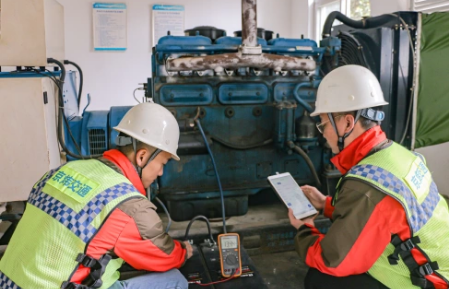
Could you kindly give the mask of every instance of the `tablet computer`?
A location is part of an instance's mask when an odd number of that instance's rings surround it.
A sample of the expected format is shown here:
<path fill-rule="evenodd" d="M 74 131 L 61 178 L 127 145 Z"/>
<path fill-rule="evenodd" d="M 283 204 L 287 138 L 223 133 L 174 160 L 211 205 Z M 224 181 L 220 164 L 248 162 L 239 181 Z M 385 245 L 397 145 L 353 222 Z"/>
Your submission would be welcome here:
<path fill-rule="evenodd" d="M 303 219 L 318 213 L 319 212 L 315 209 L 297 183 L 293 178 L 289 172 L 270 176 L 269 175 L 268 180 L 274 190 L 288 208 L 291 208 L 296 219 Z"/>

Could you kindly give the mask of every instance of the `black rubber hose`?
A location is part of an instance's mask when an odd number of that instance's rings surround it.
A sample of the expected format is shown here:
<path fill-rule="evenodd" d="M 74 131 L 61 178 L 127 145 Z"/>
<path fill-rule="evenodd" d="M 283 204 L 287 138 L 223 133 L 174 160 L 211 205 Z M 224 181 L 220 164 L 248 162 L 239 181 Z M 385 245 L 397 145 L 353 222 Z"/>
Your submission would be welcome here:
<path fill-rule="evenodd" d="M 56 77 L 52 76 L 52 74 L 49 70 L 45 70 L 50 74 L 48 76 L 43 74 L 42 72 L 36 69 L 33 70 L 33 71 L 44 76 L 48 77 L 54 82 L 58 89 L 58 103 L 60 103 L 62 98 L 61 93 L 62 90 L 60 80 L 57 80 Z M 68 130 L 69 134 L 71 138 L 74 143 L 76 149 L 79 154 L 81 150 L 76 141 L 71 131 L 72 130 Z M 59 129 L 60 125 L 59 124 L 61 120 L 58 116 L 58 123 L 57 127 L 58 137 L 58 141 L 60 140 L 59 137 Z M 66 126 L 68 126 L 68 122 L 66 117 L 62 118 L 65 122 Z M 58 110 L 58 115 L 59 117 L 60 108 Z"/>
<path fill-rule="evenodd" d="M 168 233 L 172 223 L 172 220 L 170 215 L 166 207 L 161 200 L 157 197 L 155 197 L 155 199 L 162 207 L 168 218 L 168 222 L 165 232 Z"/>
<path fill-rule="evenodd" d="M 206 216 L 201 215 L 197 215 L 199 216 L 195 216 L 189 223 L 186 229 L 186 234 L 185 232 L 184 240 L 188 241 L 188 236 L 190 228 L 194 221 L 199 220 L 205 221 L 207 224 L 208 231 L 211 241 L 215 243 L 215 242 L 212 235 L 211 230 L 210 222 L 209 221 Z"/>
<path fill-rule="evenodd" d="M 323 29 L 322 35 L 323 39 L 328 37 L 331 35 L 331 31 L 334 21 L 337 20 L 341 21 L 344 24 L 353 28 L 375 28 L 383 25 L 394 19 L 398 20 L 397 16 L 389 14 L 372 17 L 360 20 L 354 20 L 348 17 L 339 11 L 335 11 L 330 13 L 325 22 Z"/>
<path fill-rule="evenodd" d="M 64 60 L 64 64 L 69 64 L 74 66 L 78 70 L 80 78 L 79 84 L 78 97 L 77 102 L 78 100 L 78 107 L 79 109 L 82 94 L 83 82 L 83 73 L 81 67 L 77 64 L 76 63 L 69 60 Z"/>
<path fill-rule="evenodd" d="M 61 62 L 57 60 L 52 58 L 48 58 L 47 61 L 49 63 L 53 63 L 57 65 L 58 65 L 61 70 L 61 75 L 60 80 L 62 86 L 65 80 L 66 72 L 64 65 Z"/>
<path fill-rule="evenodd" d="M 304 158 L 316 182 L 317 186 L 317 187 L 321 187 L 321 183 L 319 179 L 318 175 L 312 162 L 308 155 L 298 146 L 296 145 L 291 141 L 287 142 L 287 143 L 289 147 L 290 147 L 296 152 Z"/>
<path fill-rule="evenodd" d="M 57 133 L 59 142 L 63 150 L 70 156 L 77 159 L 93 158 L 97 158 L 102 156 L 101 154 L 97 155 L 91 155 L 83 156 L 79 151 L 80 155 L 74 153 L 69 150 L 66 146 L 63 137 L 63 124 L 64 120 L 70 134 L 73 139 L 75 146 L 79 147 L 75 141 L 72 134 L 67 120 L 64 115 L 64 104 L 62 92 L 63 90 L 63 85 L 66 75 L 66 71 L 64 65 L 59 61 L 52 58 L 48 58 L 47 61 L 49 63 L 53 63 L 59 66 L 61 70 L 60 84 L 56 86 L 58 86 L 59 94 L 58 92 L 59 98 L 59 105 L 58 122 L 58 126 Z"/>

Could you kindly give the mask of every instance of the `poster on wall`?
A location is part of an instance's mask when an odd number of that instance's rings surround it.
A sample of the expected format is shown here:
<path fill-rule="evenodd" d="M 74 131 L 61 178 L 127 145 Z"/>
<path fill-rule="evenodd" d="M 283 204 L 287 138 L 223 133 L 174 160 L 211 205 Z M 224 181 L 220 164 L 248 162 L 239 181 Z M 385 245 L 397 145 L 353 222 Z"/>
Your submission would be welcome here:
<path fill-rule="evenodd" d="M 100 3 L 98 2 L 93 4 L 93 23 L 94 51 L 124 51 L 127 47 L 127 8 L 125 3 Z"/>
<path fill-rule="evenodd" d="M 157 44 L 160 38 L 167 35 L 168 31 L 170 31 L 170 35 L 177 36 L 184 36 L 184 6 L 180 5 L 153 5 L 152 10 L 152 33 L 153 47 Z"/>

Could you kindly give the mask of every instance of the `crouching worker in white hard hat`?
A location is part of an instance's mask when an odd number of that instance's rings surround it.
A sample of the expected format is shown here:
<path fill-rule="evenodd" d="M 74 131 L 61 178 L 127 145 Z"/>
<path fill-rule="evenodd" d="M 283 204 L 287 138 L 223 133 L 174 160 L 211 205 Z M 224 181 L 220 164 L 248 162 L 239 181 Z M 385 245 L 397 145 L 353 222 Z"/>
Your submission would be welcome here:
<path fill-rule="evenodd" d="M 23 216 L 0 263 L 0 288 L 65 288 L 69 289 L 106 288 L 188 288 L 187 279 L 175 268 L 180 268 L 192 254 L 192 246 L 187 242 L 177 242 L 165 233 L 155 206 L 146 196 L 145 189 L 159 176 L 163 175 L 163 167 L 171 159 L 180 160 L 176 153 L 179 137 L 179 129 L 177 121 L 169 111 L 160 105 L 151 103 L 142 103 L 130 109 L 115 129 L 121 133 L 118 139 L 119 150 L 112 150 L 105 152 L 102 158 L 70 162 L 57 169 L 48 172 L 33 187 Z M 150 272 L 141 276 L 118 282 L 119 275 L 118 270 L 124 261 L 136 269 Z"/>
<path fill-rule="evenodd" d="M 324 215 L 332 219 L 333 223 L 326 234 L 321 234 L 314 225 L 313 218 L 298 220 L 289 212 L 290 223 L 299 230 L 294 242 L 297 252 L 310 268 L 305 280 L 305 289 L 340 288 L 401 288 L 448 288 L 449 268 L 449 251 L 447 247 L 449 240 L 449 213 L 446 201 L 441 197 L 422 156 L 412 152 L 388 139 L 379 126 L 384 117 L 378 106 L 386 105 L 378 80 L 367 68 L 354 65 L 347 65 L 334 70 L 324 77 L 318 89 L 315 112 L 311 116 L 320 116 L 321 120 L 317 127 L 327 141 L 335 156 L 331 160 L 343 176 L 338 185 L 334 198 L 324 196 L 315 187 L 307 186 L 301 187 L 317 210 L 324 210 Z"/>

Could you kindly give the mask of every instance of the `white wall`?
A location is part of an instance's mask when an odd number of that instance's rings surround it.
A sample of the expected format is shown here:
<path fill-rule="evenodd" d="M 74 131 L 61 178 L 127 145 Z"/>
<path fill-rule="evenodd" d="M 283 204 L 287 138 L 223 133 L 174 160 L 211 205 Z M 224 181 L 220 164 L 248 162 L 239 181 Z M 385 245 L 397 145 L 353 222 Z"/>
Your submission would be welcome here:
<path fill-rule="evenodd" d="M 409 0 L 370 0 L 371 12 L 371 16 L 377 16 L 382 14 L 395 12 L 400 11 L 407 11 L 411 10 L 411 1 Z"/>
<path fill-rule="evenodd" d="M 300 38 L 303 34 L 305 38 L 309 38 L 309 7 L 308 0 L 292 0 L 291 13 L 291 38 Z"/>
<path fill-rule="evenodd" d="M 448 176 L 449 166 L 449 142 L 447 142 L 442 144 L 423 148 L 417 149 L 416 151 L 424 155 L 426 159 L 427 164 L 432 174 L 434 180 L 439 190 L 439 192 L 449 197 L 449 180 Z"/>
<path fill-rule="evenodd" d="M 136 103 L 133 98 L 132 93 L 137 86 L 151 76 L 151 47 L 152 49 L 150 22 L 151 8 L 153 4 L 174 4 L 185 5 L 185 28 L 187 29 L 202 25 L 208 25 L 227 30 L 228 35 L 232 36 L 234 31 L 241 30 L 241 0 L 177 0 L 167 1 L 137 0 L 127 1 L 128 29 L 128 46 L 126 52 L 93 52 L 92 28 L 92 0 L 57 0 L 65 7 L 65 32 L 66 58 L 77 63 L 82 67 L 84 74 L 84 82 L 83 97 L 87 93 L 91 93 L 92 101 L 88 110 L 106 110 L 111 106 L 132 105 Z M 281 37 L 291 37 L 292 31 L 292 0 L 258 0 L 258 26 L 280 33 Z M 142 95 L 143 91 L 137 91 L 136 95 Z M 84 98 L 82 105 L 86 103 Z"/>

